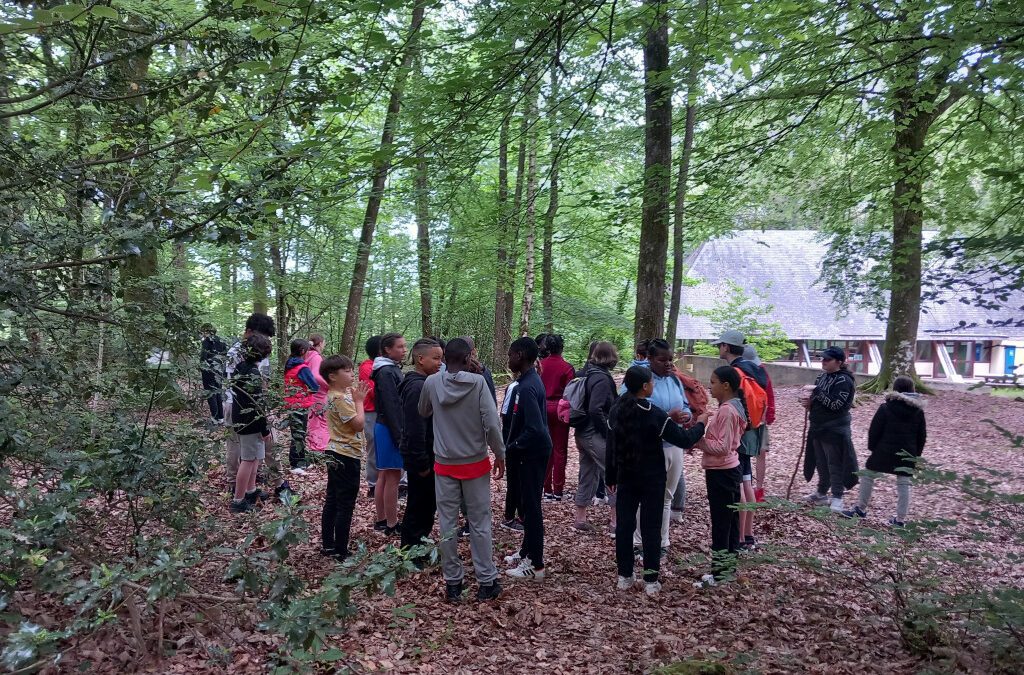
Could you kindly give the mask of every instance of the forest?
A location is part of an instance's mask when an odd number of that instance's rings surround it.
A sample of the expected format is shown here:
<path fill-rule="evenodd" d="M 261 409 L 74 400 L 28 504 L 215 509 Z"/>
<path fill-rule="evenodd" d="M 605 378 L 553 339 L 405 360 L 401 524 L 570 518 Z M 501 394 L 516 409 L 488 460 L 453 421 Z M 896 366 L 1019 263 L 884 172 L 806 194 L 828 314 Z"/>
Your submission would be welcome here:
<path fill-rule="evenodd" d="M 560 333 L 568 360 L 582 363 L 592 340 L 612 341 L 627 362 L 635 340 L 662 336 L 675 346 L 686 256 L 703 242 L 743 229 L 814 229 L 832 252 L 820 280 L 845 304 L 871 307 L 888 322 L 881 373 L 864 390 L 879 393 L 912 368 L 923 287 L 951 289 L 969 305 L 998 306 L 1024 286 L 1024 9 L 1022 0 L 865 0 L 0 0 L 0 628 L 3 666 L 14 672 L 59 671 L 65 651 L 84 672 L 92 642 L 126 644 L 122 666 L 156 668 L 172 649 L 194 649 L 214 672 L 231 664 L 231 646 L 214 648 L 186 631 L 237 610 L 226 632 L 259 628 L 280 672 L 318 667 L 342 657 L 333 636 L 357 619 L 357 593 L 389 592 L 414 569 L 403 557 L 370 550 L 358 574 L 332 576 L 313 593 L 288 560 L 289 548 L 304 537 L 302 508 L 291 503 L 249 528 L 223 530 L 214 514 L 206 476 L 216 471 L 220 441 L 196 419 L 200 325 L 209 322 L 231 344 L 253 311 L 275 318 L 274 367 L 282 371 L 292 338 L 322 332 L 329 352 L 360 358 L 370 335 L 473 336 L 481 358 L 504 382 L 508 345 L 521 334 Z M 985 512 L 1010 520 L 1021 500 L 985 484 Z M 1020 451 L 1019 431 L 995 413 L 983 437 Z M 682 655 L 655 645 L 647 657 L 620 667 L 644 670 Z M 230 555 L 237 597 L 205 565 Z M 951 669 L 989 668 L 994 661 L 951 661 Z M 403 626 L 415 620 L 397 603 L 392 618 Z M 1020 642 L 1019 606 L 1007 640 Z M 45 617 L 31 616 L 34 599 L 45 598 Z"/>

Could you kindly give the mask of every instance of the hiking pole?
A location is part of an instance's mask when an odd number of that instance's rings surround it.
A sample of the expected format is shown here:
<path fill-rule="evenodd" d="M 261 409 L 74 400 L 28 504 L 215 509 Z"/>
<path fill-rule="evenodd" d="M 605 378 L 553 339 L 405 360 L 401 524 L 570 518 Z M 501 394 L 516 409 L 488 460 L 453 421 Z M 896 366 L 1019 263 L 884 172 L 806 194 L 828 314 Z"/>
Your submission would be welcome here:
<path fill-rule="evenodd" d="M 807 431 L 809 414 L 809 410 L 805 408 L 805 413 L 802 436 L 802 445 L 795 465 L 791 477 L 787 490 L 786 499 L 790 500 L 792 488 L 804 454 L 806 450 L 807 440 Z"/>

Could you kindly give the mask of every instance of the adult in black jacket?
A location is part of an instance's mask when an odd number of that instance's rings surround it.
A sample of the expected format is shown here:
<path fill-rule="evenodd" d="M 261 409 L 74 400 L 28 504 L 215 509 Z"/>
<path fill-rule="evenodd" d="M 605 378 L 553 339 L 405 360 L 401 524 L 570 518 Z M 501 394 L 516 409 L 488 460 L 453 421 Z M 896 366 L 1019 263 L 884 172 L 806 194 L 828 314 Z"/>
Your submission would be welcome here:
<path fill-rule="evenodd" d="M 575 437 L 579 456 L 579 475 L 578 488 L 574 500 L 576 512 L 575 529 L 592 533 L 597 529 L 587 520 L 587 510 L 604 479 L 606 452 L 607 422 L 609 413 L 617 397 L 616 386 L 609 370 L 619 361 L 616 349 L 610 342 L 600 342 L 594 345 L 590 359 L 577 377 L 584 377 L 584 402 L 587 415 L 586 421 L 576 429 Z"/>
<path fill-rule="evenodd" d="M 890 522 L 896 525 L 903 525 L 909 513 L 911 490 L 911 479 L 916 463 L 915 458 L 921 457 L 927 436 L 924 401 L 916 392 L 913 379 L 901 375 L 894 380 L 893 391 L 886 394 L 884 403 L 878 408 L 869 427 L 868 444 L 870 455 L 866 462 L 866 467 L 869 471 L 897 475 L 897 508 L 895 517 Z M 843 515 L 865 517 L 874 486 L 874 476 L 869 474 L 861 477 L 858 505 Z"/>
<path fill-rule="evenodd" d="M 398 389 L 403 377 L 400 364 L 404 361 L 406 354 L 406 343 L 404 337 L 397 333 L 389 333 L 381 337 L 381 354 L 373 362 L 371 379 L 374 383 L 374 401 L 377 414 L 374 430 L 376 465 L 378 474 L 374 495 L 377 518 L 374 529 L 395 535 L 398 531 L 398 488 L 403 467 L 399 446 L 403 435 L 404 414 Z"/>
<path fill-rule="evenodd" d="M 552 442 L 548 432 L 545 388 L 535 368 L 539 350 L 533 338 L 523 337 L 513 342 L 508 351 L 508 364 L 511 371 L 518 374 L 517 385 L 512 395 L 506 450 L 506 463 L 517 465 L 511 473 L 518 475 L 520 487 L 520 509 L 523 519 L 524 536 L 520 552 L 506 557 L 506 562 L 515 566 L 505 572 L 511 577 L 539 580 L 544 578 L 544 528 L 541 504 L 544 476 L 552 449 Z"/>
<path fill-rule="evenodd" d="M 415 343 L 412 350 L 414 370 L 406 375 L 399 387 L 399 393 L 404 416 L 403 433 L 400 449 L 408 478 L 408 491 L 406 507 L 402 522 L 401 545 L 405 547 L 417 545 L 431 533 L 436 512 L 436 501 L 433 470 L 434 462 L 432 417 L 421 417 L 418 411 L 418 405 L 423 385 L 427 377 L 439 371 L 443 357 L 441 345 L 433 339 L 423 338 Z"/>
<path fill-rule="evenodd" d="M 606 483 L 616 495 L 616 556 L 619 590 L 627 590 L 635 581 L 632 536 L 636 526 L 636 514 L 639 506 L 645 590 L 654 595 L 661 588 L 658 581 L 661 553 L 661 531 L 667 475 L 664 448 L 665 441 L 682 448 L 692 447 L 704 435 L 705 423 L 699 422 L 687 430 L 669 421 L 668 414 L 647 400 L 653 391 L 653 377 L 650 369 L 643 366 L 631 366 L 625 374 L 625 392 L 611 409 L 608 422 L 606 469 Z"/>
<path fill-rule="evenodd" d="M 810 481 L 816 469 L 818 474 L 817 490 L 807 496 L 807 501 L 815 505 L 830 504 L 830 508 L 837 513 L 843 511 L 843 492 L 857 484 L 857 460 L 852 441 L 851 427 L 852 417 L 850 411 L 854 403 L 856 386 L 853 377 L 847 369 L 845 350 L 836 346 L 830 346 L 822 352 L 822 367 L 824 371 L 816 380 L 809 402 L 809 427 L 804 464 L 805 479 Z M 831 501 L 827 493 L 831 489 Z"/>

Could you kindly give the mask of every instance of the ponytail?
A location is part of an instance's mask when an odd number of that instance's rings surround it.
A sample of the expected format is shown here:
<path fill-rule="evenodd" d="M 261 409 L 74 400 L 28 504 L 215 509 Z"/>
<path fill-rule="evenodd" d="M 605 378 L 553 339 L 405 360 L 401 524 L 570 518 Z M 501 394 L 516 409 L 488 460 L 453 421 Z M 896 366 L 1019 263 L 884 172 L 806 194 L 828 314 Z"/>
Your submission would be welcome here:
<path fill-rule="evenodd" d="M 650 370 L 642 366 L 633 366 L 627 370 L 624 380 L 626 391 L 616 399 L 609 414 L 609 419 L 616 422 L 610 430 L 615 444 L 617 461 L 622 465 L 632 463 L 638 459 L 639 451 L 635 436 L 636 423 L 645 411 L 638 404 L 639 399 L 636 395 L 644 385 L 652 379 L 652 374 Z"/>

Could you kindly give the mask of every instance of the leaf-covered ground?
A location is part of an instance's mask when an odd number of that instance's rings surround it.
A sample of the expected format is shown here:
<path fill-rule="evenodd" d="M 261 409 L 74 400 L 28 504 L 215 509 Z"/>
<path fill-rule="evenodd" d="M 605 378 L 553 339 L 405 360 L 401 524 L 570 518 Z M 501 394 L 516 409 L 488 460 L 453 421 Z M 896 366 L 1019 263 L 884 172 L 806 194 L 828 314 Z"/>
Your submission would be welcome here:
<path fill-rule="evenodd" d="M 539 584 L 503 579 L 505 591 L 496 603 L 444 604 L 443 581 L 435 569 L 400 581 L 395 597 L 377 596 L 360 599 L 361 613 L 337 643 L 347 656 L 340 663 L 362 672 L 466 673 L 471 672 L 643 672 L 680 659 L 728 661 L 740 672 L 916 672 L 923 662 L 904 647 L 894 624 L 880 606 L 887 598 L 871 596 L 855 583 L 769 563 L 747 569 L 738 582 L 700 591 L 692 585 L 704 571 L 709 540 L 709 519 L 699 458 L 686 459 L 689 495 L 684 522 L 672 525 L 671 563 L 665 567 L 662 594 L 651 600 L 640 591 L 617 592 L 612 540 L 608 535 L 609 506 L 593 507 L 592 519 L 602 532 L 592 536 L 573 531 L 573 503 L 545 503 L 547 579 Z M 1024 403 L 976 394 L 941 392 L 928 400 L 929 440 L 925 457 L 941 467 L 974 473 L 975 464 L 1000 470 L 1002 490 L 1024 492 L 1024 452 L 985 419 L 1009 430 L 1024 434 Z M 277 639 L 255 630 L 256 617 L 228 630 L 217 626 L 217 618 L 230 609 L 214 606 L 207 621 L 178 632 L 168 625 L 168 639 L 180 645 L 179 652 L 151 669 L 163 672 L 223 671 L 224 667 L 210 660 L 210 643 L 230 652 L 233 672 L 259 672 Z M 757 515 L 756 532 L 762 543 L 813 556 L 846 570 L 851 580 L 869 560 L 846 561 L 835 552 L 844 528 L 781 509 Z M 779 417 L 773 428 L 767 488 L 768 496 L 784 496 L 800 449 L 804 415 L 795 389 L 779 391 Z M 912 518 L 956 517 L 972 506 L 947 492 L 933 495 L 919 489 L 913 494 Z M 293 562 L 313 584 L 328 573 L 328 563 L 317 553 L 318 537 L 294 549 Z M 387 545 L 384 535 L 372 531 L 373 509 L 364 492 L 357 505 L 353 537 L 375 548 Z M 229 515 L 226 501 L 213 490 L 223 482 L 212 473 L 207 503 L 211 511 L 222 514 L 228 539 L 243 539 L 245 519 Z M 894 513 L 895 493 L 893 481 L 879 483 L 866 526 L 880 526 Z M 326 477 L 319 467 L 294 481 L 307 505 L 321 505 Z M 854 408 L 855 442 L 863 462 L 867 426 L 880 398 Z M 96 669 L 124 663 L 123 649 L 101 644 L 93 653 L 74 655 L 91 659 Z M 517 534 L 495 527 L 496 560 L 518 546 Z M 211 560 L 207 570 L 211 595 L 228 595 L 231 589 L 216 578 L 224 562 Z M 954 535 L 932 542 L 937 548 L 977 546 Z M 504 499 L 504 483 L 494 483 L 493 500 L 496 519 Z M 575 487 L 576 456 L 571 446 L 567 490 Z M 312 533 L 319 533 L 319 509 L 306 512 Z M 808 486 L 799 475 L 793 489 L 794 498 L 807 494 Z M 1002 570 L 1002 575 L 1020 585 L 1024 570 Z M 474 592 L 467 542 L 460 545 Z"/>

